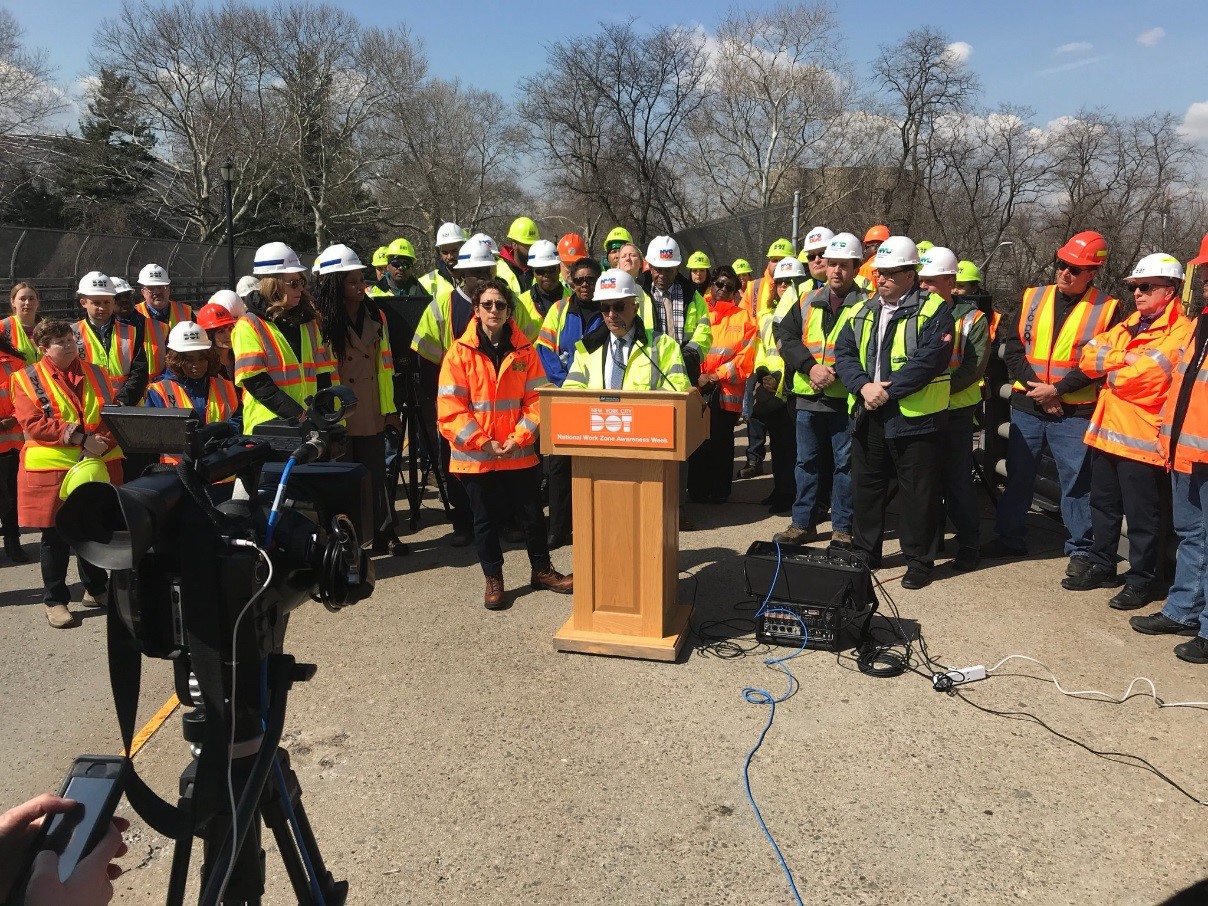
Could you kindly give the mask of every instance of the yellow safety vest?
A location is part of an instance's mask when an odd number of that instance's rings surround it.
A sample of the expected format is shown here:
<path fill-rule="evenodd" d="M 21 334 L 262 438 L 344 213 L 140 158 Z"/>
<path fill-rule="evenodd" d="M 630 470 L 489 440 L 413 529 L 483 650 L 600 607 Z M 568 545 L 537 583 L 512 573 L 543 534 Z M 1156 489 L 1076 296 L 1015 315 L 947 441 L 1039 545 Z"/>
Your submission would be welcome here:
<path fill-rule="evenodd" d="M 232 346 L 235 359 L 235 385 L 241 388 L 248 379 L 260 373 L 267 373 L 275 385 L 301 406 L 307 406 L 306 400 L 317 392 L 317 375 L 324 372 L 332 374 L 332 384 L 340 384 L 336 366 L 329 350 L 321 340 L 316 322 L 312 320 L 301 324 L 301 361 L 277 327 L 269 320 L 257 317 L 244 317 L 238 321 L 232 332 Z M 243 431 L 249 435 L 255 425 L 280 417 L 245 390 L 243 394 Z"/>
<path fill-rule="evenodd" d="M 938 294 L 930 294 L 909 317 L 898 319 L 894 325 L 894 332 L 890 349 L 890 374 L 899 370 L 915 353 L 919 335 L 928 320 L 935 316 L 946 303 Z M 897 401 L 899 409 L 903 416 L 918 417 L 947 410 L 950 396 L 950 374 L 945 370 L 922 388 Z M 875 374 L 875 368 L 869 366 L 868 355 L 871 338 L 875 331 L 879 313 L 876 306 L 864 305 L 852 317 L 852 325 L 856 335 L 859 357 L 862 367 L 867 374 Z"/>
<path fill-rule="evenodd" d="M 112 396 L 107 375 L 100 367 L 81 361 L 84 376 L 83 413 L 79 412 L 75 402 L 50 375 L 46 363 L 40 361 L 12 374 L 11 388 L 20 390 L 30 399 L 36 402 L 47 416 L 69 424 L 79 424 L 86 433 L 94 433 L 101 426 L 100 411 L 102 406 L 112 404 Z M 22 464 L 27 471 L 53 471 L 70 469 L 82 458 L 82 450 L 79 446 L 45 444 L 27 437 L 22 454 Z M 108 462 L 124 457 L 120 447 L 116 445 L 100 458 Z"/>

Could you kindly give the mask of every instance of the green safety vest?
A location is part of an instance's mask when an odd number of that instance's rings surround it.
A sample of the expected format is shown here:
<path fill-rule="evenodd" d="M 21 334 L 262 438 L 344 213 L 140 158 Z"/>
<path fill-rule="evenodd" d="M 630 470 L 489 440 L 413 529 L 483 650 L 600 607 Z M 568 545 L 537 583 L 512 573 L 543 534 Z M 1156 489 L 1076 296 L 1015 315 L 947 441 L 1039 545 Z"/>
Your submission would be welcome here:
<path fill-rule="evenodd" d="M 803 323 L 803 344 L 817 363 L 833 369 L 835 361 L 835 343 L 843 327 L 861 308 L 867 299 L 866 295 L 857 302 L 842 305 L 837 313 L 836 320 L 829 331 L 824 331 L 824 318 L 828 308 L 829 289 L 817 289 L 807 295 L 801 303 Z M 811 388 L 808 374 L 794 373 L 792 388 L 794 394 L 805 397 L 815 397 L 846 398 L 849 394 L 841 380 L 837 379 L 820 393 Z"/>
<path fill-rule="evenodd" d="M 653 343 L 649 343 L 643 332 L 636 336 L 626 364 L 621 390 L 638 390 L 688 391 L 691 387 L 679 347 L 672 337 L 659 333 L 654 334 Z M 576 343 L 574 357 L 562 388 L 606 389 L 607 381 L 606 362 L 611 339 L 610 334 L 599 348 L 589 351 L 582 340 Z"/>
<path fill-rule="evenodd" d="M 890 351 L 890 374 L 896 373 L 915 354 L 919 335 L 927 321 L 936 315 L 946 303 L 938 294 L 929 294 L 909 317 L 899 319 L 891 325 L 893 333 Z M 947 410 L 950 396 L 950 373 L 945 370 L 921 389 L 897 401 L 900 412 L 906 417 L 920 417 Z M 856 337 L 860 364 L 868 375 L 875 374 L 875 367 L 870 367 L 868 356 L 871 339 L 875 331 L 879 313 L 878 306 L 866 304 L 850 317 Z"/>

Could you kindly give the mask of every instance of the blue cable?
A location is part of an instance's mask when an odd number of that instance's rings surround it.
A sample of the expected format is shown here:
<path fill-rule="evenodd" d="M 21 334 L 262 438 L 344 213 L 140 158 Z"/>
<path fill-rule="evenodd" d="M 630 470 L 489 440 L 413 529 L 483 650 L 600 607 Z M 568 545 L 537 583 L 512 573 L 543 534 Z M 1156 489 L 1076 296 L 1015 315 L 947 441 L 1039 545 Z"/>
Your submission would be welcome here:
<path fill-rule="evenodd" d="M 264 546 L 265 550 L 270 550 L 275 527 L 280 517 L 280 505 L 284 495 L 288 480 L 296 461 L 294 456 L 291 456 L 284 466 L 267 522 Z"/>
<path fill-rule="evenodd" d="M 777 669 L 784 673 L 788 680 L 788 687 L 783 695 L 776 697 L 765 689 L 754 687 L 743 688 L 742 697 L 749 703 L 769 706 L 767 721 L 761 731 L 756 742 L 747 755 L 743 767 L 743 781 L 748 801 L 766 838 L 770 843 L 786 879 L 796 906 L 803 906 L 803 900 L 798 890 L 791 870 L 780 848 L 765 821 L 752 793 L 750 782 L 750 766 L 755 755 L 762 745 L 775 717 L 776 705 L 786 700 L 796 691 L 798 684 L 785 662 L 797 657 L 804 651 L 808 637 L 808 630 L 798 615 L 784 608 L 767 608 L 777 581 L 781 566 L 782 554 L 780 544 L 776 542 L 777 558 L 776 567 L 769 590 L 755 617 L 771 613 L 787 613 L 799 622 L 802 632 L 801 646 L 795 651 L 782 657 L 765 659 L 764 664 Z"/>

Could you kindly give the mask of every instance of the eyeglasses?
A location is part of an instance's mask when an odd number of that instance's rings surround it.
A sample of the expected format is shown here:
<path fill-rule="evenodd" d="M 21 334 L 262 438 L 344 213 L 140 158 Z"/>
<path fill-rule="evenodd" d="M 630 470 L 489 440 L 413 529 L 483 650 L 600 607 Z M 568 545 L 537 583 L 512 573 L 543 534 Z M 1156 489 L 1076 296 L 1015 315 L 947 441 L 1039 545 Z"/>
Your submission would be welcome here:
<path fill-rule="evenodd" d="M 773 281 L 775 286 L 788 286 L 792 284 L 792 280 L 788 278 L 778 278 Z"/>
<path fill-rule="evenodd" d="M 572 281 L 574 285 L 579 286 L 593 285 L 597 279 L 592 276 L 573 277 Z"/>
<path fill-rule="evenodd" d="M 1066 270 L 1073 276 L 1078 276 L 1087 271 L 1092 271 L 1096 269 L 1092 267 L 1076 266 L 1059 259 L 1056 266 L 1057 271 Z"/>
<path fill-rule="evenodd" d="M 623 302 L 617 302 L 613 304 L 603 303 L 598 304 L 601 314 L 616 313 L 620 314 L 625 310 L 627 303 Z"/>
<path fill-rule="evenodd" d="M 503 300 L 484 299 L 479 301 L 477 304 L 479 308 L 491 311 L 497 310 L 502 311 L 506 311 L 509 307 L 507 302 Z"/>
<path fill-rule="evenodd" d="M 1131 288 L 1135 292 L 1140 292 L 1143 294 L 1147 294 L 1155 290 L 1172 288 L 1172 284 L 1159 284 L 1146 282 L 1133 284 Z"/>
<path fill-rule="evenodd" d="M 289 280 L 282 280 L 282 284 L 287 288 L 301 288 L 305 284 L 300 278 L 294 278 Z"/>
<path fill-rule="evenodd" d="M 738 288 L 736 285 L 724 280 L 714 281 L 713 285 L 716 289 L 722 292 L 730 291 L 734 291 Z"/>
<path fill-rule="evenodd" d="M 877 275 L 885 277 L 894 277 L 914 272 L 913 266 L 902 266 L 904 267 L 877 269 Z"/>
<path fill-rule="evenodd" d="M 413 264 L 413 260 L 409 258 L 401 256 L 393 256 L 388 259 L 388 265 L 399 268 L 403 268 L 411 266 Z"/>
<path fill-rule="evenodd" d="M 533 273 L 538 276 L 554 276 L 561 270 L 557 265 L 539 268 L 533 268 Z"/>

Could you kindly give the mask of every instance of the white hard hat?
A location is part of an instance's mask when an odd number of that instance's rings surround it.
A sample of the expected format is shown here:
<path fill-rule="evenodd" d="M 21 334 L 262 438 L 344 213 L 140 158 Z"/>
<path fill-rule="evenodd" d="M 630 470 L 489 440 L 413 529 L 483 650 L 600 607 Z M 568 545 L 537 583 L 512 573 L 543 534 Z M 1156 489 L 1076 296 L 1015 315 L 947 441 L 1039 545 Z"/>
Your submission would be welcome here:
<path fill-rule="evenodd" d="M 559 265 L 561 262 L 556 245 L 550 240 L 539 240 L 530 246 L 527 261 L 529 268 L 542 268 Z"/>
<path fill-rule="evenodd" d="M 435 244 L 438 248 L 450 245 L 460 245 L 468 239 L 468 233 L 455 223 L 450 222 L 446 222 L 441 225 L 436 234 Z"/>
<path fill-rule="evenodd" d="M 321 276 L 334 273 L 363 270 L 365 267 L 354 250 L 343 244 L 335 244 L 322 251 L 317 258 L 318 272 Z"/>
<path fill-rule="evenodd" d="M 144 286 L 165 286 L 170 285 L 170 280 L 167 269 L 157 264 L 147 264 L 141 270 L 138 277 L 138 283 Z"/>
<path fill-rule="evenodd" d="M 890 236 L 882 242 L 876 254 L 872 267 L 890 269 L 900 267 L 917 265 L 919 261 L 917 246 L 912 240 L 904 236 Z"/>
<path fill-rule="evenodd" d="M 773 276 L 774 280 L 803 277 L 807 276 L 806 268 L 802 262 L 795 257 L 791 257 L 782 258 L 776 265 Z"/>
<path fill-rule="evenodd" d="M 1131 274 L 1126 279 L 1130 281 L 1156 277 L 1169 279 L 1180 282 L 1184 281 L 1184 270 L 1180 261 L 1169 254 L 1163 253 L 1155 253 L 1143 257 L 1135 266 Z"/>
<path fill-rule="evenodd" d="M 77 292 L 82 296 L 112 296 L 116 294 L 113 282 L 108 276 L 99 271 L 93 271 L 86 274 L 80 279 Z"/>
<path fill-rule="evenodd" d="M 303 273 L 307 270 L 301 263 L 297 255 L 289 246 L 282 242 L 270 242 L 258 248 L 255 254 L 253 264 L 253 274 L 259 276 L 267 276 L 296 273 Z"/>
<path fill-rule="evenodd" d="M 828 259 L 844 259 L 860 261 L 864 259 L 861 240 L 855 235 L 849 232 L 842 232 L 835 235 L 829 242 L 823 256 Z"/>
<path fill-rule="evenodd" d="M 474 241 L 485 242 L 489 247 L 493 255 L 499 256 L 499 248 L 495 240 L 487 234 L 480 232 L 470 236 L 469 241 Z"/>
<path fill-rule="evenodd" d="M 946 275 L 956 275 L 958 270 L 958 259 L 954 252 L 947 248 L 938 246 L 934 246 L 925 252 L 920 261 L 921 266 L 918 273 L 923 277 L 928 277 Z"/>
<path fill-rule="evenodd" d="M 496 263 L 487 237 L 480 233 L 478 237 L 473 237 L 462 244 L 458 254 L 458 260 L 453 269 L 457 270 L 480 269 L 488 268 L 494 270 Z"/>
<path fill-rule="evenodd" d="M 661 235 L 655 237 L 649 244 L 645 257 L 652 267 L 666 268 L 671 267 L 678 267 L 682 262 L 682 255 L 678 243 L 671 236 Z"/>
<path fill-rule="evenodd" d="M 321 257 L 320 255 L 316 255 L 312 263 L 310 270 L 313 275 L 318 276 L 320 271 L 320 265 Z"/>
<path fill-rule="evenodd" d="M 211 343 L 205 330 L 193 321 L 180 321 L 169 332 L 167 343 L 168 348 L 177 352 L 203 351 L 211 348 Z"/>
<path fill-rule="evenodd" d="M 124 278 L 118 277 L 110 277 L 114 287 L 115 294 L 121 294 L 131 292 L 133 292 L 133 288 Z"/>
<path fill-rule="evenodd" d="M 254 275 L 244 275 L 238 282 L 235 292 L 240 298 L 245 297 L 252 292 L 258 290 L 259 286 L 259 281 Z"/>
<path fill-rule="evenodd" d="M 593 301 L 604 301 L 633 298 L 637 298 L 638 290 L 637 285 L 632 276 L 618 268 L 610 268 L 602 273 L 596 282 L 593 297 Z"/>
<path fill-rule="evenodd" d="M 214 303 L 222 306 L 236 319 L 241 318 L 247 311 L 246 305 L 241 297 L 235 292 L 228 290 L 218 290 L 207 300 L 207 304 Z M 246 277 L 242 279 L 255 279 Z"/>
<path fill-rule="evenodd" d="M 835 235 L 833 231 L 824 226 L 815 226 L 809 232 L 806 237 L 803 247 L 803 251 L 809 251 L 826 248 Z"/>

